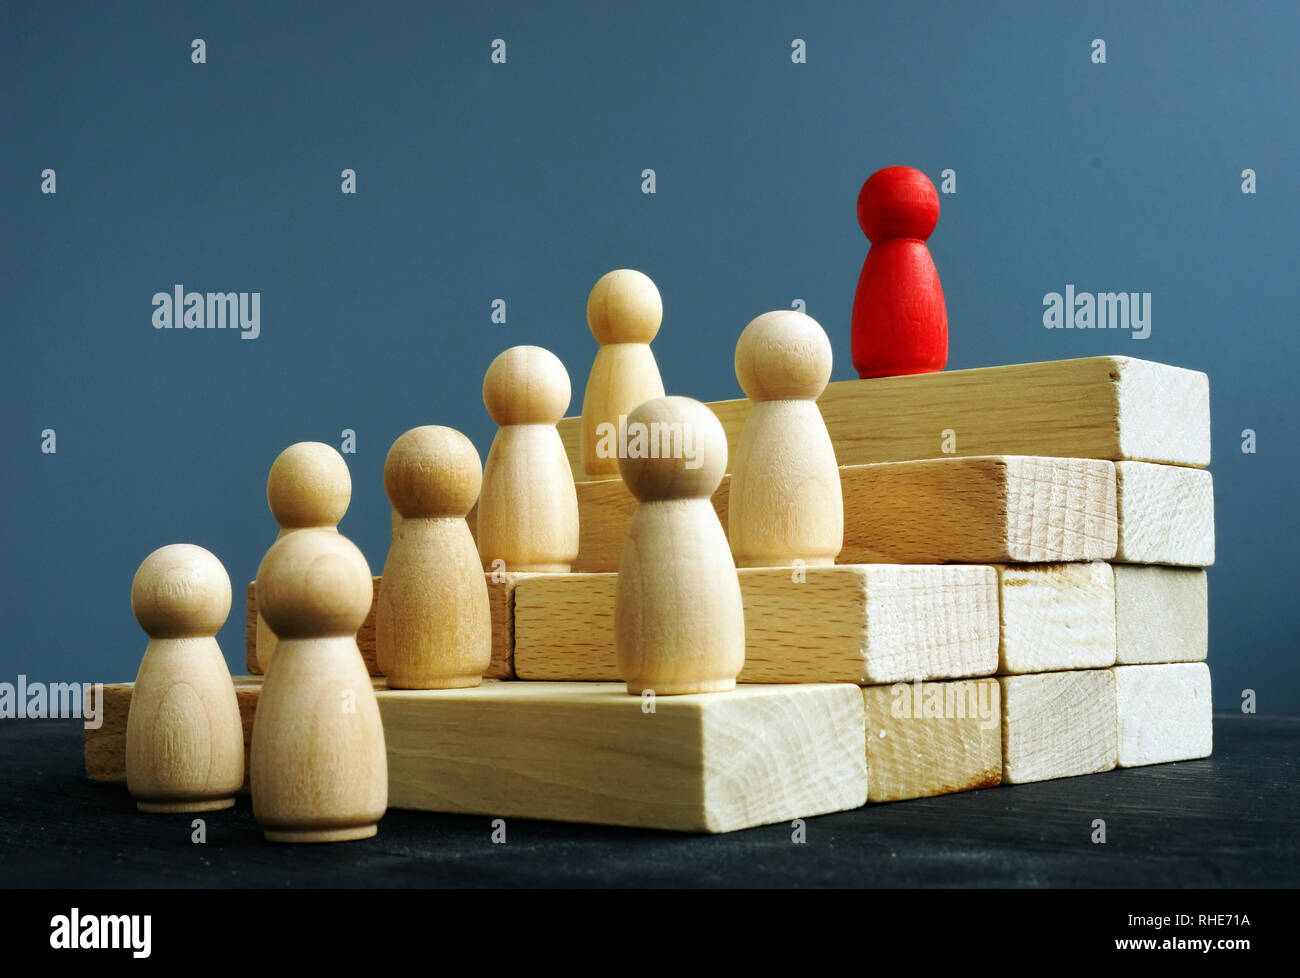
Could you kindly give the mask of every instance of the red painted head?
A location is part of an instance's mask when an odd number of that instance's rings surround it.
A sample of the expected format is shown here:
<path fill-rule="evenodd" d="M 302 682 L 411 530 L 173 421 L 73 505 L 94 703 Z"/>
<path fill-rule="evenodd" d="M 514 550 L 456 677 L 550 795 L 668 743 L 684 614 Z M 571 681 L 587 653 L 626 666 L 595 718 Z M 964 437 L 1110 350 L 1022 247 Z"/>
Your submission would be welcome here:
<path fill-rule="evenodd" d="M 868 178 L 861 189 L 857 203 L 858 220 L 863 231 L 873 244 L 889 238 L 927 239 L 936 227 L 940 209 L 938 193 L 929 178 L 919 170 L 904 166 L 894 166 L 879 170 Z"/>

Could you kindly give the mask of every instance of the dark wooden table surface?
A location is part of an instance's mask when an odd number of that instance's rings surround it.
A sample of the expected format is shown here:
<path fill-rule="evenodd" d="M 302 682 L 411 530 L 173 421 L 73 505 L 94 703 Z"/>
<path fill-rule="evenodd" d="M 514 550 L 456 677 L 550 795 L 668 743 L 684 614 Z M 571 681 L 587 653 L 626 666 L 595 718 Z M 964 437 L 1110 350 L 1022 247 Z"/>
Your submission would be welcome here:
<path fill-rule="evenodd" d="M 493 844 L 489 817 L 389 811 L 372 841 L 297 848 L 263 842 L 245 795 L 234 809 L 206 815 L 207 843 L 191 842 L 191 816 L 138 815 L 124 787 L 92 784 L 84 776 L 80 720 L 0 720 L 0 884 L 9 887 L 112 887 L 699 886 L 786 886 L 1252 887 L 1300 885 L 1300 718 L 1215 714 L 1215 754 L 1211 759 L 870 807 L 806 820 L 806 844 L 794 844 L 789 823 L 716 836 L 702 836 L 508 819 L 505 844 Z M 1092 843 L 1094 819 L 1105 820 L 1107 843 Z"/>

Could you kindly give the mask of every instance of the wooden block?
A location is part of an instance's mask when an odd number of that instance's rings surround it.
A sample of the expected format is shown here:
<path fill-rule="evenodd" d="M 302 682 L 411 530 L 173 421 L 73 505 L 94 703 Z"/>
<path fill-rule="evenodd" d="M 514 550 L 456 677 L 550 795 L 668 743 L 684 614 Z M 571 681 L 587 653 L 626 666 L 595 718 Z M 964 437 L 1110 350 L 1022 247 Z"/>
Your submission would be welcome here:
<path fill-rule="evenodd" d="M 134 683 L 120 683 L 103 685 L 103 721 L 98 729 L 86 729 L 84 749 L 86 771 L 89 780 L 126 784 L 125 751 L 127 721 Z M 245 779 L 241 791 L 248 792 L 253 719 L 262 682 L 261 676 L 233 676 L 233 680 L 243 729 L 245 761 Z"/>
<path fill-rule="evenodd" d="M 846 685 L 738 686 L 733 692 L 656 697 L 654 713 L 643 712 L 641 698 L 626 695 L 621 684 L 510 682 L 461 691 L 385 691 L 380 698 L 389 750 L 390 805 L 403 808 L 608 824 L 698 832 L 721 832 L 861 806 L 868 791 L 862 698 L 857 688 Z"/>
<path fill-rule="evenodd" d="M 1210 673 L 1204 662 L 1118 666 L 1113 669 L 1116 688 L 1118 728 L 1118 764 L 1123 768 L 1207 757 L 1212 753 L 1212 706 Z"/>
<path fill-rule="evenodd" d="M 1175 662 L 1197 662 L 1205 659 L 1208 651 L 1208 611 L 1207 574 L 1204 570 L 1155 566 L 1117 565 L 1113 567 L 1115 579 L 1117 633 L 1117 665 Z"/>
<path fill-rule="evenodd" d="M 999 456 L 995 457 L 940 459 L 864 466 L 853 488 L 845 487 L 845 547 L 839 559 L 844 562 L 938 563 L 943 562 L 1043 562 L 1108 559 L 1114 555 L 1116 543 L 1114 471 L 1111 462 L 1087 459 Z"/>
<path fill-rule="evenodd" d="M 992 674 L 997 666 L 998 621 L 995 571 L 987 566 L 837 565 L 801 569 L 756 568 L 738 570 L 745 618 L 745 664 L 738 681 L 749 683 L 835 682 L 873 683 Z M 619 679 L 614 649 L 613 617 L 617 574 L 535 577 L 515 587 L 515 670 L 521 680 L 613 681 Z"/>
<path fill-rule="evenodd" d="M 844 545 L 837 563 L 944 563 L 1043 562 L 1112 559 L 1116 548 L 1116 501 L 1113 463 L 1091 459 L 1010 457 L 946 458 L 910 462 L 840 467 L 844 506 Z M 620 480 L 579 483 L 580 547 L 574 571 L 615 572 L 636 502 Z M 730 480 L 727 476 L 711 500 L 725 528 Z"/>
<path fill-rule="evenodd" d="M 943 432 L 952 431 L 958 456 L 1031 455 L 1145 461 L 1202 467 L 1210 463 L 1209 384 L 1205 373 L 1132 358 L 1110 356 L 830 383 L 818 401 L 841 466 L 931 458 L 942 453 Z M 750 405 L 747 398 L 709 403 L 723 425 L 733 458 Z M 582 455 L 580 417 L 565 418 L 557 425 L 576 480 L 587 481 Z"/>
<path fill-rule="evenodd" d="M 1119 535 L 1116 562 L 1141 564 L 1164 564 L 1199 567 L 1212 566 L 1215 555 L 1214 505 L 1212 475 L 1207 471 L 1139 462 L 1120 462 L 1116 465 Z"/>
<path fill-rule="evenodd" d="M 622 684 L 486 682 L 480 687 L 460 690 L 390 690 L 375 680 L 388 754 L 389 807 L 608 824 L 686 831 L 720 832 L 862 806 L 867 794 L 864 706 L 859 688 L 849 685 L 739 686 L 733 692 L 656 697 L 653 712 L 643 712 L 642 698 L 626 695 Z M 86 732 L 87 774 L 92 780 L 125 783 L 125 731 L 132 684 L 105 685 L 104 724 Z M 262 677 L 235 677 L 243 722 L 250 732 Z"/>
<path fill-rule="evenodd" d="M 104 684 L 104 720 L 99 728 L 85 730 L 84 747 L 87 778 L 97 782 L 126 784 L 125 763 L 125 736 L 130 703 L 134 688 L 134 683 Z M 240 792 L 248 794 L 253 722 L 264 679 L 261 675 L 232 676 L 244 732 L 245 780 Z M 372 677 L 372 685 L 377 694 L 387 687 L 382 677 Z"/>
<path fill-rule="evenodd" d="M 1115 678 L 1110 668 L 1001 677 L 1003 716 L 1002 725 L 1003 783 L 1021 783 L 1109 771 L 1117 765 L 1117 736 Z"/>
<path fill-rule="evenodd" d="M 493 572 L 486 573 L 492 629 L 492 658 L 484 678 L 507 679 L 513 677 L 512 603 L 514 586 L 519 580 L 536 575 L 521 573 Z M 375 621 L 381 577 L 373 577 L 374 593 L 371 608 L 357 635 L 358 646 L 371 676 L 383 676 L 376 663 Z M 253 582 L 248 586 L 246 629 L 246 668 L 254 675 L 259 673 L 256 657 L 255 644 L 257 609 Z"/>
<path fill-rule="evenodd" d="M 972 790 L 1001 784 L 1002 770 L 1000 685 L 995 678 L 949 682 L 909 683 L 864 687 L 868 776 L 868 802 L 886 802 Z"/>
<path fill-rule="evenodd" d="M 999 672 L 1007 675 L 1105 667 L 1116 662 L 1116 606 L 1114 572 L 1106 562 L 1097 561 L 1089 563 L 1038 565 L 998 565 L 1001 629 Z"/>

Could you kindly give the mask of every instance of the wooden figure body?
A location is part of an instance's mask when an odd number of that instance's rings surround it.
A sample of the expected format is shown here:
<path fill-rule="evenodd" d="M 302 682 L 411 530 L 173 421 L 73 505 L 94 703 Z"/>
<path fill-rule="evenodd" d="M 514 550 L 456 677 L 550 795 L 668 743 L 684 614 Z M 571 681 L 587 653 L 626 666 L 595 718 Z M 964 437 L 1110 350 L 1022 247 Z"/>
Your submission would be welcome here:
<path fill-rule="evenodd" d="M 215 636 L 227 619 L 231 603 L 230 580 L 219 560 L 203 547 L 179 543 L 155 551 L 139 566 L 132 585 L 132 610 L 150 639 L 139 669 L 129 709 L 126 738 L 126 772 L 129 791 L 143 812 L 199 812 L 231 807 L 244 780 L 244 739 L 235 689 Z"/>
<path fill-rule="evenodd" d="M 843 544 L 843 499 L 836 456 L 817 402 L 831 374 L 832 350 L 825 333 L 815 320 L 797 311 L 773 311 L 754 319 L 743 332 L 736 347 L 735 368 L 740 385 L 752 403 L 733 459 L 728 508 L 728 538 L 738 567 L 787 566 L 798 560 L 809 566 L 833 564 Z"/>
<path fill-rule="evenodd" d="M 351 486 L 350 475 L 346 462 L 332 446 L 318 442 L 300 442 L 289 446 L 275 460 L 268 476 L 267 495 L 270 510 L 281 527 L 277 541 L 289 533 L 303 528 L 322 528 L 336 530 L 350 502 Z M 259 607 L 255 648 L 258 667 L 262 674 L 267 674 L 276 646 L 276 637 L 263 618 Z"/>
<path fill-rule="evenodd" d="M 853 307 L 851 333 L 853 363 L 862 378 L 942 371 L 947 359 L 947 315 L 940 280 L 926 242 L 937 224 L 940 199 L 931 181 L 920 171 L 896 165 L 876 172 L 864 184 L 857 200 L 858 222 L 871 243 L 858 284 Z"/>
<path fill-rule="evenodd" d="M 686 397 L 666 397 L 643 403 L 628 416 L 629 440 L 644 430 L 657 457 L 626 457 L 619 460 L 623 480 L 638 502 L 623 549 L 617 581 L 614 627 L 618 667 L 631 695 L 651 690 L 660 695 L 732 690 L 744 662 L 744 623 L 739 581 L 726 537 L 710 500 L 726 469 L 727 443 L 721 424 L 707 406 Z"/>
<path fill-rule="evenodd" d="M 625 269 L 608 272 L 593 287 L 586 306 L 589 328 L 600 345 L 589 376 L 582 407 L 582 438 L 583 466 L 589 478 L 616 478 L 618 474 L 619 423 L 644 401 L 664 396 L 664 389 L 658 366 L 649 345 L 660 328 L 663 312 L 660 294 L 652 281 L 640 271 Z"/>
<path fill-rule="evenodd" d="M 375 616 L 377 665 L 391 688 L 424 689 L 460 688 L 479 685 L 491 659 L 491 624 L 487 586 L 475 543 L 465 518 L 478 497 L 482 479 L 479 456 L 468 438 L 451 428 L 425 425 L 406 432 L 393 445 L 384 464 L 385 488 L 399 518 L 385 566 Z"/>
<path fill-rule="evenodd" d="M 499 427 L 486 461 L 477 513 L 477 541 L 482 567 L 491 569 L 495 560 L 503 560 L 507 572 L 568 572 L 578 552 L 578 504 L 573 475 L 556 424 L 568 407 L 571 392 L 568 375 L 558 357 L 538 346 L 517 346 L 504 351 L 493 361 L 484 378 L 483 391 L 485 407 Z"/>
<path fill-rule="evenodd" d="M 356 634 L 372 602 L 372 578 L 364 557 L 352 542 L 334 530 L 306 529 L 286 535 L 271 547 L 258 570 L 258 604 L 278 640 L 276 654 L 262 687 L 254 722 L 251 757 L 251 786 L 254 814 L 268 840 L 288 842 L 333 842 L 373 837 L 387 804 L 387 763 L 383 729 L 372 683 L 356 642 Z"/>

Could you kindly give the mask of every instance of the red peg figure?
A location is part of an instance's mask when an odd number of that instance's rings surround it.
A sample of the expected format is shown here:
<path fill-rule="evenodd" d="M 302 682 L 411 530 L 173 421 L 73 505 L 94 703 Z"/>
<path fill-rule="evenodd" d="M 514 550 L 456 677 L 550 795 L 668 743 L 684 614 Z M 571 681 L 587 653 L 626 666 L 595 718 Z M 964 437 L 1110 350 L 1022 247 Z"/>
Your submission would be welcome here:
<path fill-rule="evenodd" d="M 937 190 L 924 173 L 910 167 L 894 166 L 877 171 L 864 184 L 857 200 L 858 222 L 871 243 L 856 290 L 852 316 L 851 344 L 853 364 L 862 378 L 915 374 L 942 370 L 947 360 L 947 315 L 939 277 L 926 242 L 936 226 L 940 211 Z"/>

